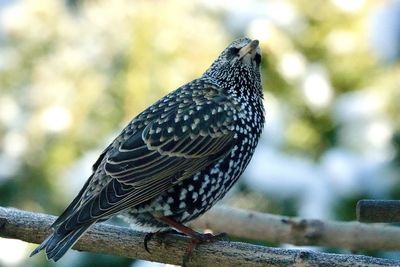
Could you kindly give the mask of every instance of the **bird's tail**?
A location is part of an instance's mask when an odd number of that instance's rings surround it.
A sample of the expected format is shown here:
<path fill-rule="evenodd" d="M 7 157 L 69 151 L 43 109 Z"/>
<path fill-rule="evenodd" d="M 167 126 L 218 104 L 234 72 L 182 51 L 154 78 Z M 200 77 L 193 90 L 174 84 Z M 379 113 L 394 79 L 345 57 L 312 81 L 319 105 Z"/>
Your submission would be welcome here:
<path fill-rule="evenodd" d="M 62 227 L 57 227 L 53 234 L 50 235 L 47 239 L 43 241 L 41 245 L 36 248 L 30 255 L 31 257 L 38 253 L 42 250 L 46 250 L 47 258 L 50 260 L 56 261 L 60 259 L 68 250 L 70 248 L 74 245 L 83 234 L 93 223 L 82 225 L 74 229 L 67 231 L 61 231 Z"/>

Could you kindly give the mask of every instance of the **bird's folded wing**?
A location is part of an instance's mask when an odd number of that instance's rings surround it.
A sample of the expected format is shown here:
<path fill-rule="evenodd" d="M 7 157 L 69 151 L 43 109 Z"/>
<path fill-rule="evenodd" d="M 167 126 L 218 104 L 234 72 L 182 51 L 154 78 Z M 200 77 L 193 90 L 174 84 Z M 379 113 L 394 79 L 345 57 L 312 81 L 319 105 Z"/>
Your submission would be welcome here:
<path fill-rule="evenodd" d="M 85 199 L 68 219 L 68 223 L 63 225 L 67 228 L 93 220 L 97 220 L 142 203 L 160 194 L 181 181 L 193 175 L 229 153 L 233 147 L 235 138 L 234 131 L 234 118 L 238 109 L 227 98 L 222 100 L 220 95 L 215 96 L 211 94 L 194 97 L 182 98 L 170 105 L 166 105 L 152 111 L 152 115 L 141 115 L 148 121 L 144 127 L 136 130 L 105 155 L 104 172 L 112 178 L 100 191 Z"/>

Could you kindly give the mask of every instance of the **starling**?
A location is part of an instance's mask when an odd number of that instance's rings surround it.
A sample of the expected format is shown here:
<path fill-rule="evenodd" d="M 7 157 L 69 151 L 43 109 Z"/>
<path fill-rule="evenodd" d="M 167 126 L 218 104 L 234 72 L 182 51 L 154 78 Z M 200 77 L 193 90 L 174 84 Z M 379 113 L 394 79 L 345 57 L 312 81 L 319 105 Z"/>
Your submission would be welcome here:
<path fill-rule="evenodd" d="M 258 40 L 241 38 L 232 42 L 219 56 L 200 78 L 194 80 L 170 93 L 149 107 L 132 120 L 103 152 L 93 166 L 93 172 L 77 196 L 52 225 L 53 233 L 38 247 L 32 252 L 31 256 L 45 249 L 48 259 L 58 261 L 89 227 L 98 222 L 104 221 L 117 214 L 121 215 L 135 228 L 147 233 L 168 231 L 172 228 L 200 242 L 210 236 L 198 233 L 184 225 L 204 213 L 226 194 L 244 171 L 254 152 L 264 125 L 263 93 L 261 84 L 260 69 L 261 53 Z"/>

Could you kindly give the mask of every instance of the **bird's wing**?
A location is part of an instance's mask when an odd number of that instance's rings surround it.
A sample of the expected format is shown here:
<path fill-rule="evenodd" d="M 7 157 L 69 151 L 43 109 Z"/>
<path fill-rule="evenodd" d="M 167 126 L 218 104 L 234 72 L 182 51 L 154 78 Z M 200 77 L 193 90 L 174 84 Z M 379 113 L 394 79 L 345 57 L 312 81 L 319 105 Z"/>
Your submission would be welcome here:
<path fill-rule="evenodd" d="M 107 217 L 127 208 L 140 204 L 160 194 L 184 179 L 189 177 L 229 153 L 234 145 L 235 136 L 234 131 L 235 124 L 234 119 L 238 110 L 237 106 L 225 96 L 220 94 L 217 89 L 209 86 L 204 90 L 204 84 L 195 84 L 190 86 L 198 86 L 200 90 L 194 90 L 187 93 L 183 90 L 170 94 L 142 113 L 122 134 L 123 138 L 119 141 L 119 145 L 115 147 L 105 155 L 103 160 L 104 164 L 99 165 L 111 179 L 101 190 L 90 191 L 90 184 L 82 198 L 81 204 L 67 220 L 65 228 L 72 228 L 76 225 L 85 223 Z"/>
<path fill-rule="evenodd" d="M 73 213 L 76 208 L 80 205 L 85 198 L 84 199 L 84 195 L 87 191 L 89 185 L 90 186 L 93 181 L 93 177 L 95 173 L 94 173 L 90 176 L 90 177 L 85 183 L 78 194 L 74 199 L 58 218 L 53 222 L 52 226 L 53 228 L 60 224 Z M 93 173 L 98 168 L 108 151 L 112 148 L 112 144 L 110 144 L 101 154 L 92 167 Z"/>

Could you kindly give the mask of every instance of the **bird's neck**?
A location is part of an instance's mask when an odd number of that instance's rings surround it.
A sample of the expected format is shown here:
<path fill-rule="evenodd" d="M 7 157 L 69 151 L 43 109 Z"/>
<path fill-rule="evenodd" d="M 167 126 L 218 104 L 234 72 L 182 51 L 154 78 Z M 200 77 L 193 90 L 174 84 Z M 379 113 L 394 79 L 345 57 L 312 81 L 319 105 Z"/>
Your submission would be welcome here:
<path fill-rule="evenodd" d="M 229 78 L 214 77 L 206 75 L 202 77 L 208 79 L 219 87 L 223 89 L 227 95 L 232 96 L 239 99 L 243 99 L 247 101 L 254 101 L 258 102 L 259 98 L 261 101 L 263 98 L 263 92 L 260 80 L 256 78 L 257 79 L 242 79 L 237 76 L 232 78 L 228 77 Z"/>
<path fill-rule="evenodd" d="M 221 79 L 221 76 L 217 77 L 213 77 L 206 74 L 201 78 L 206 79 L 210 82 L 223 90 L 225 95 L 226 95 L 242 107 L 243 110 L 248 110 L 255 114 L 261 114 L 262 117 L 261 120 L 264 121 L 264 117 L 263 92 L 261 84 L 259 77 L 253 77 L 253 79 L 245 79 L 245 81 L 238 78 L 226 79 Z"/>

